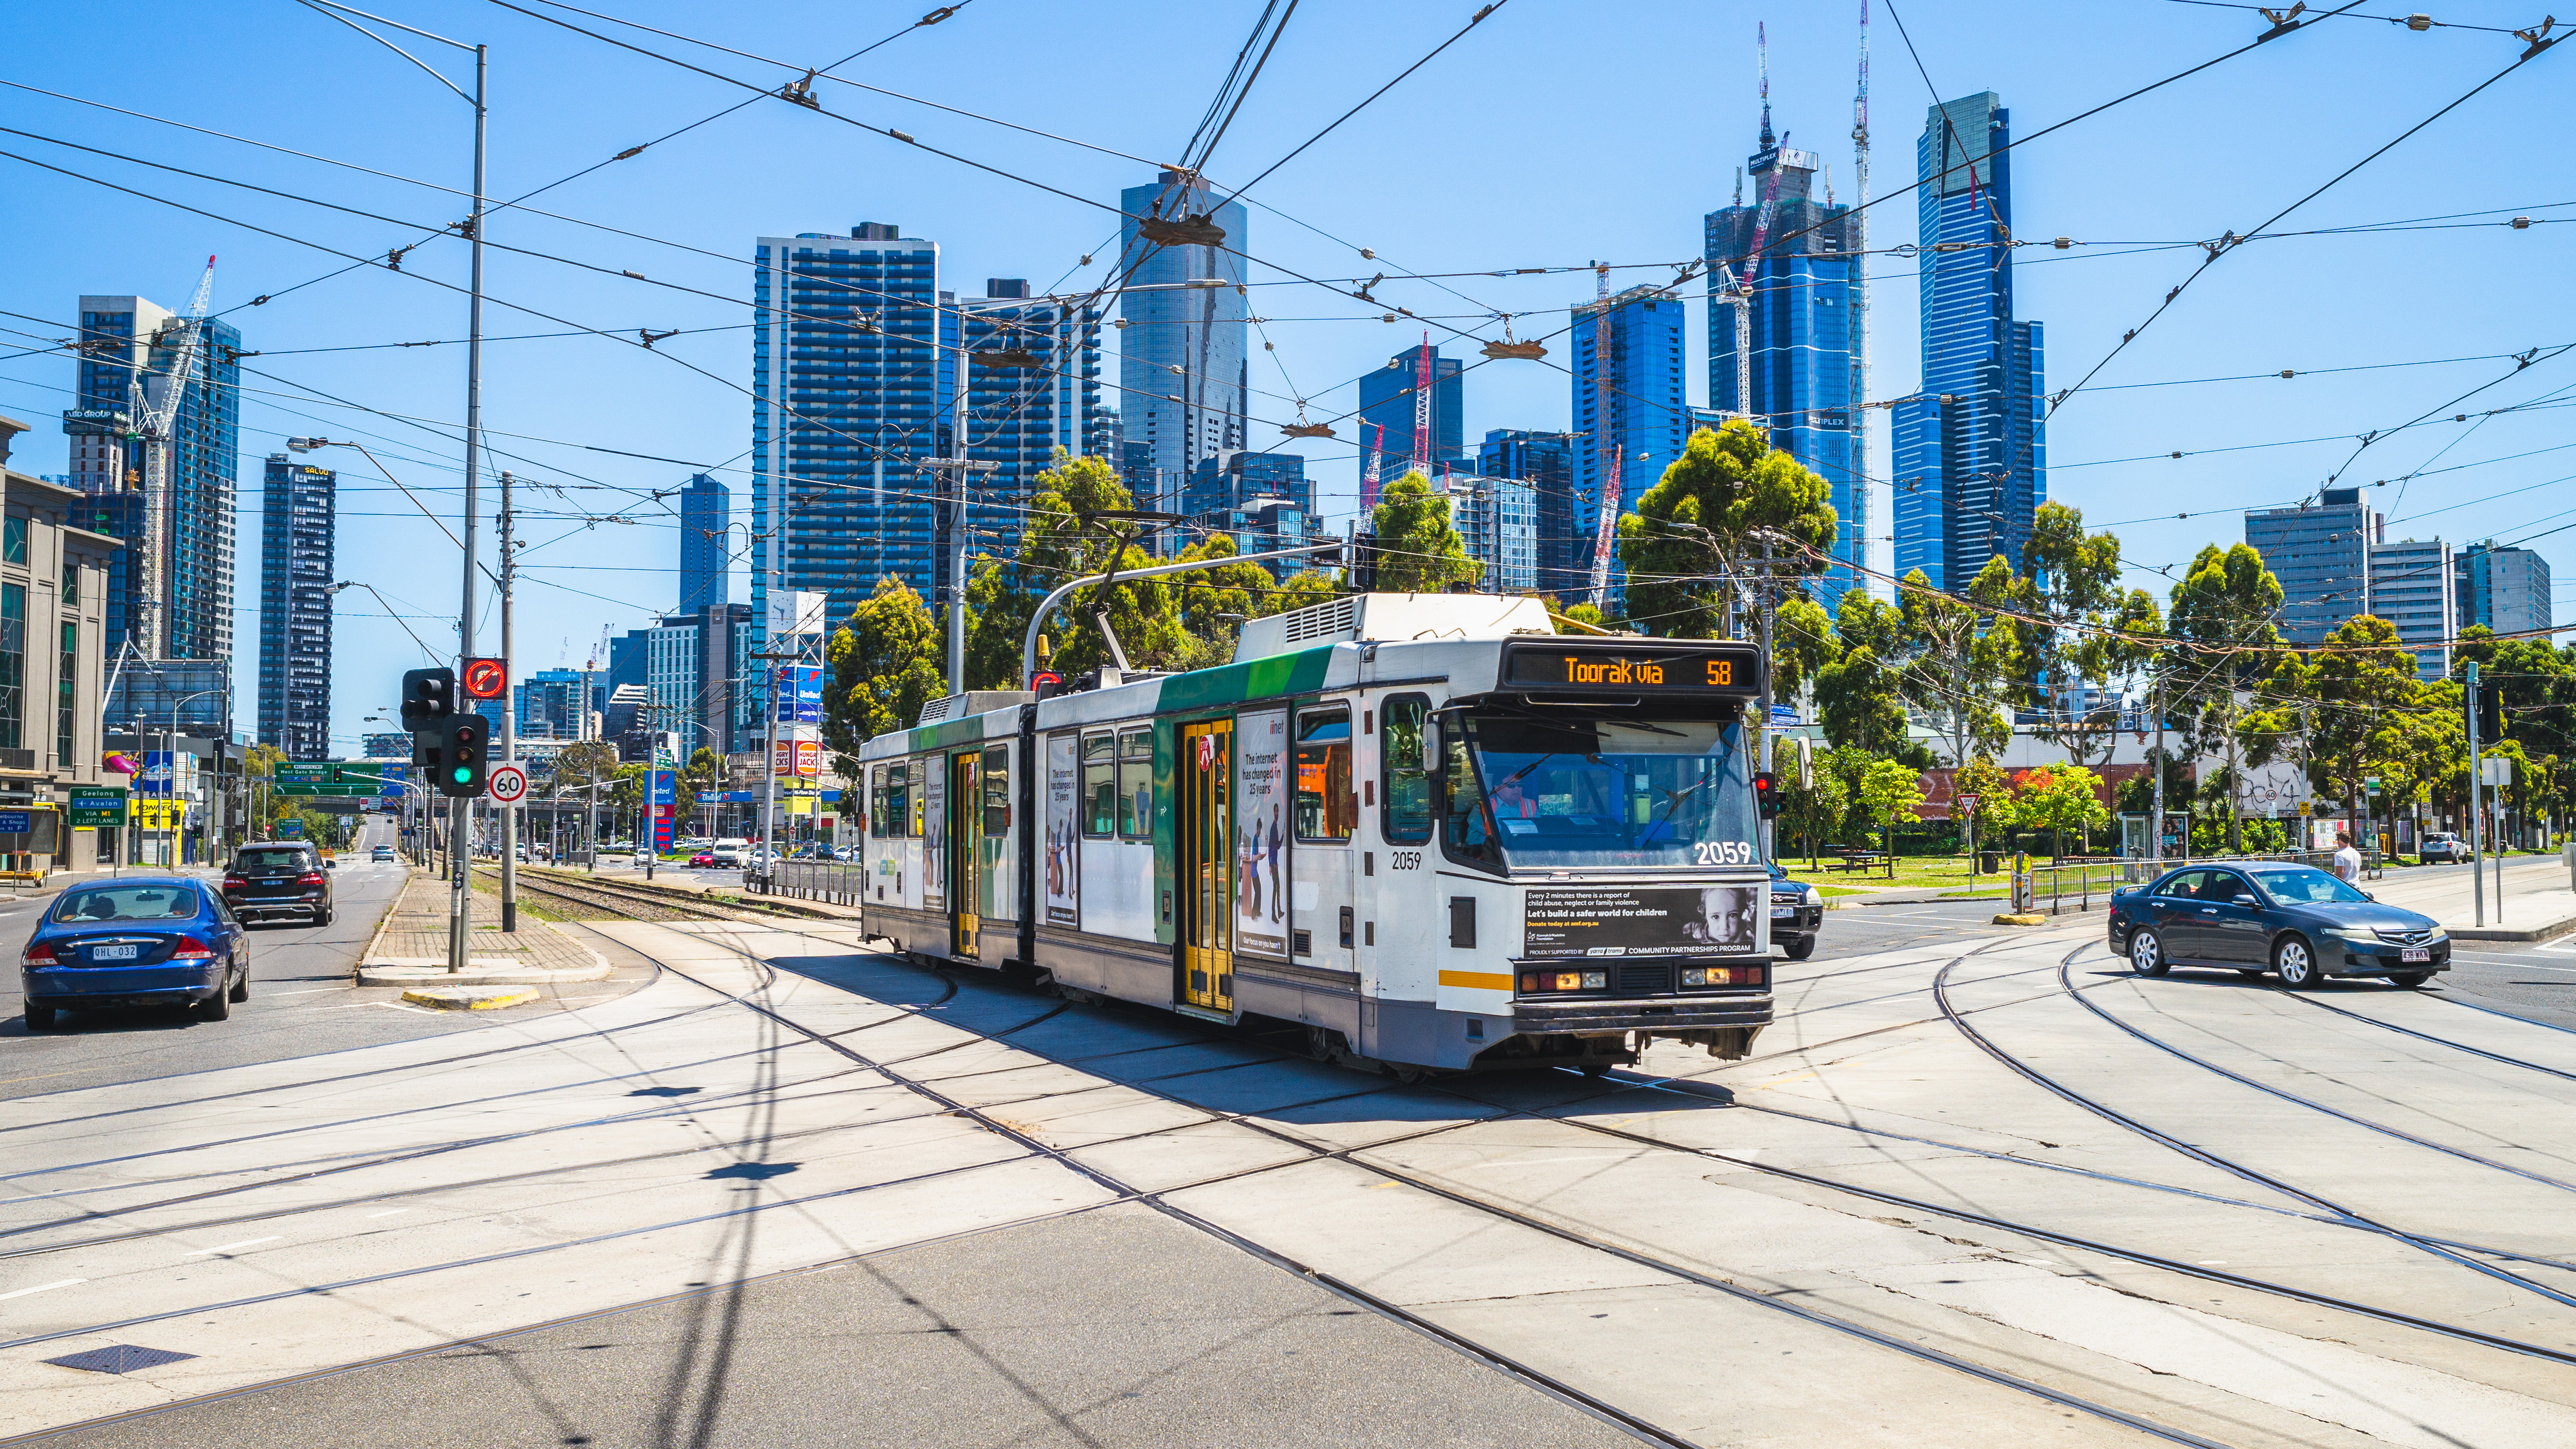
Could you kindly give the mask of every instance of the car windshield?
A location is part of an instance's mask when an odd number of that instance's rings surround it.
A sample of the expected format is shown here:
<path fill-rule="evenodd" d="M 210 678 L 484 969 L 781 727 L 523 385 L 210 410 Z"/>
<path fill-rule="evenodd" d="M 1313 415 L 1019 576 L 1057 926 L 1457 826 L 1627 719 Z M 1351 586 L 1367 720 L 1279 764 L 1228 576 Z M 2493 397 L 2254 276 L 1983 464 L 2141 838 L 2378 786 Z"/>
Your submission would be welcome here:
<path fill-rule="evenodd" d="M 2275 900 L 2287 904 L 2363 903 L 2371 899 L 2366 894 L 2335 876 L 2314 868 L 2303 867 L 2295 869 L 2255 871 L 2252 876 Z"/>
<path fill-rule="evenodd" d="M 197 891 L 186 886 L 141 885 L 98 887 L 67 893 L 52 911 L 50 920 L 60 923 L 133 922 L 194 919 L 199 913 Z"/>
<path fill-rule="evenodd" d="M 1732 722 L 1536 718 L 1519 714 L 1477 713 L 1452 717 L 1443 782 L 1444 838 L 1454 853 L 1499 856 L 1499 863 L 1521 868 L 1680 868 L 1758 863 L 1757 808 L 1738 726 Z"/>
<path fill-rule="evenodd" d="M 283 873 L 307 869 L 305 852 L 292 849 L 244 850 L 237 863 L 236 869 L 243 873 Z"/>

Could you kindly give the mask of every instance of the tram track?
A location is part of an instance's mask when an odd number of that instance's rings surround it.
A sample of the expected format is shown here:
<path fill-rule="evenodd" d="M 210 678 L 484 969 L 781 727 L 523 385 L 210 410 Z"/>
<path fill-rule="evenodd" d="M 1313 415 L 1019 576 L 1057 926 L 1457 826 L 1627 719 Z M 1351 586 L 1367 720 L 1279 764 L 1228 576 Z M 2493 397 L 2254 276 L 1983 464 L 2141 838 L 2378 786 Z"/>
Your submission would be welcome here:
<path fill-rule="evenodd" d="M 2298 1002 L 2412 1038 L 2445 1047 L 2500 1064 L 2524 1069 L 2575 1082 L 2575 1072 L 2491 1051 L 2377 1018 L 2319 999 L 2314 994 L 2283 992 Z M 2408 994 L 2432 995 L 2418 988 Z"/>
<path fill-rule="evenodd" d="M 2478 1261 L 2433 1239 L 2388 1225 L 2331 1199 L 2177 1138 L 2060 1082 L 2010 1054 L 1966 1021 L 1947 998 L 1947 976 L 1967 954 L 1961 955 L 1935 973 L 1935 995 L 1953 1026 L 1981 1051 L 2032 1083 L 2103 1119 L 2212 1168 L 2308 1204 L 2360 1228 L 2412 1246 L 2433 1257 L 2526 1290 L 2567 1308 L 2576 1308 L 2576 1297 L 2491 1263 Z M 2095 942 L 2087 942 L 2069 951 L 2060 964 L 2062 970 Z"/>

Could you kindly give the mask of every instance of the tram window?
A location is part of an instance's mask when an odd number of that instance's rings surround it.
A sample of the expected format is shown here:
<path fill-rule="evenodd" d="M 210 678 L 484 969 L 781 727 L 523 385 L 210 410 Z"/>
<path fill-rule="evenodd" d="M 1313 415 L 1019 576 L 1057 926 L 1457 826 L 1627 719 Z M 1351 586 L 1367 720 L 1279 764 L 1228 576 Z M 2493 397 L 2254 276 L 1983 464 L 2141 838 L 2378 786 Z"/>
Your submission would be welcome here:
<path fill-rule="evenodd" d="M 909 804 L 911 768 L 903 762 L 898 762 L 884 768 L 885 786 L 878 808 L 882 824 L 874 832 L 888 838 L 902 838 L 906 832 L 906 822 L 910 813 Z"/>
<path fill-rule="evenodd" d="M 1427 842 L 1431 833 L 1431 805 L 1429 776 L 1423 767 L 1423 738 L 1429 706 L 1426 696 L 1412 695 L 1387 700 L 1382 707 L 1381 754 L 1382 833 L 1389 844 Z"/>
<path fill-rule="evenodd" d="M 888 767 L 880 763 L 872 768 L 870 778 L 868 833 L 871 838 L 882 838 L 886 835 Z"/>
<path fill-rule="evenodd" d="M 987 836 L 1002 836 L 1008 832 L 1010 793 L 1009 770 L 1010 750 L 1008 745 L 995 745 L 984 750 L 981 770 L 984 794 L 983 809 L 983 833 Z"/>
<path fill-rule="evenodd" d="M 1122 733 L 1119 738 L 1117 818 L 1119 836 L 1129 839 L 1145 839 L 1152 830 L 1152 790 L 1153 746 L 1151 730 L 1136 730 Z"/>
<path fill-rule="evenodd" d="M 908 838 L 919 838 L 924 834 L 923 803 L 925 798 L 924 783 L 926 761 L 918 758 L 911 761 L 906 768 L 905 792 L 908 818 L 908 825 L 905 832 Z"/>
<path fill-rule="evenodd" d="M 1117 810 L 1117 792 L 1115 780 L 1114 736 L 1103 734 L 1086 738 L 1082 742 L 1082 761 L 1083 835 L 1092 838 L 1107 838 L 1113 834 Z"/>
<path fill-rule="evenodd" d="M 1475 768 L 1470 762 L 1467 741 L 1461 731 L 1447 731 L 1441 781 L 1444 851 L 1452 859 L 1501 869 L 1500 851 L 1491 834 L 1496 824 L 1486 808 Z"/>
<path fill-rule="evenodd" d="M 1295 816 L 1297 836 L 1302 841 L 1347 842 L 1355 828 L 1353 796 L 1350 712 L 1346 707 L 1302 712 L 1297 722 Z"/>

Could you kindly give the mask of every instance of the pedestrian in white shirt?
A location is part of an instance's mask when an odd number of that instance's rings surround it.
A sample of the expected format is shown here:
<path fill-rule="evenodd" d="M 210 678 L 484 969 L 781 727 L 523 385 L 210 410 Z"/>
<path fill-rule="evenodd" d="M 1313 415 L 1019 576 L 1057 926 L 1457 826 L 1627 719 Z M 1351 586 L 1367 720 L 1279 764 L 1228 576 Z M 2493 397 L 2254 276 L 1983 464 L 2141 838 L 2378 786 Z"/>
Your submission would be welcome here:
<path fill-rule="evenodd" d="M 2337 849 L 2333 858 L 2334 873 L 2345 882 L 2357 885 L 2361 877 L 2362 859 L 2349 832 L 2337 832 Z"/>

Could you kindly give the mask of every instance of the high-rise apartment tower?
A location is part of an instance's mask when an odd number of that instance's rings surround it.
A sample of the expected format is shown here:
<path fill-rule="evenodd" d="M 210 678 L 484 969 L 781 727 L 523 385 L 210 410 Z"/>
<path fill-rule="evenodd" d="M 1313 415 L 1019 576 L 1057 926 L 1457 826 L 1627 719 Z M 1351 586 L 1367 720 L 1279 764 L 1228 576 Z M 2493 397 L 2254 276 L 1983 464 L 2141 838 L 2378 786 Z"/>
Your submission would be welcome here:
<path fill-rule="evenodd" d="M 332 584 L 335 572 L 336 474 L 277 453 L 266 460 L 263 484 L 258 730 L 259 742 L 283 749 L 291 760 L 330 759 L 332 651 Z"/>

